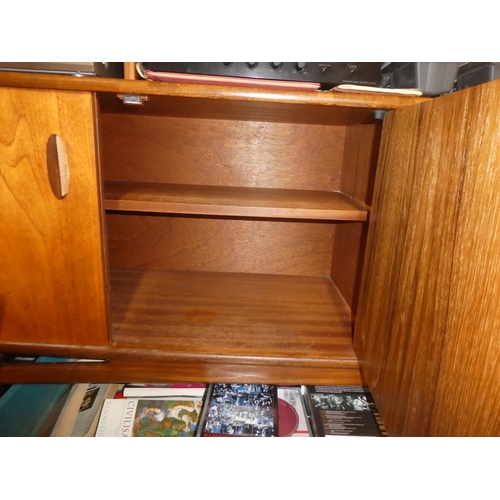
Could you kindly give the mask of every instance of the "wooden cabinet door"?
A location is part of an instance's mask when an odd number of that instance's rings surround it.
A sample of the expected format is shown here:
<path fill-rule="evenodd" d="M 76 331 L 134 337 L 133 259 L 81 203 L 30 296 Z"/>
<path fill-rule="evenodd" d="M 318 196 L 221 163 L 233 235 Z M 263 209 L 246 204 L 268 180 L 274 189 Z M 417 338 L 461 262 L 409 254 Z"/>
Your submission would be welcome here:
<path fill-rule="evenodd" d="M 424 104 L 397 110 L 388 114 L 385 119 L 367 247 L 364 275 L 354 341 L 355 350 L 390 435 L 425 436 L 500 435 L 500 337 L 500 81 L 437 98 Z"/>
<path fill-rule="evenodd" d="M 94 99 L 92 93 L 0 88 L 0 343 L 13 343 L 105 345 L 108 339 L 104 279 L 103 248 L 94 119 Z"/>

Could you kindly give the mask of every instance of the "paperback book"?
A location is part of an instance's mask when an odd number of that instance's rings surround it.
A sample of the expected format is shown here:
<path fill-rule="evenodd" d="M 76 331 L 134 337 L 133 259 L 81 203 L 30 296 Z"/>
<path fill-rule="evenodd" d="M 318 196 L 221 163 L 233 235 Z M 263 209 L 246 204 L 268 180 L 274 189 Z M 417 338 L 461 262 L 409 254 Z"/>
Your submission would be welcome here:
<path fill-rule="evenodd" d="M 100 437 L 193 437 L 196 433 L 199 420 L 203 405 L 203 399 L 194 397 L 181 399 L 172 397 L 173 398 L 151 399 L 128 398 L 120 399 L 106 399 L 101 412 L 95 436 Z"/>
<path fill-rule="evenodd" d="M 278 406 L 277 389 L 276 385 L 256 384 L 211 384 L 209 388 L 204 415 L 199 433 L 200 437 L 278 437 Z"/>
<path fill-rule="evenodd" d="M 203 397 L 207 388 L 207 384 L 197 383 L 171 383 L 167 384 L 126 384 L 123 389 L 123 396 L 126 397 L 153 398 L 174 396 L 178 397 L 183 396 L 190 396 Z"/>
<path fill-rule="evenodd" d="M 303 393 L 304 399 L 310 419 L 314 436 L 320 437 L 339 436 L 388 436 L 370 392 L 368 388 L 359 386 L 303 386 Z"/>
<path fill-rule="evenodd" d="M 66 402 L 58 418 L 51 435 L 55 437 L 94 437 L 97 426 L 101 409 L 105 399 L 114 397 L 117 392 L 121 389 L 122 384 L 94 384 L 83 383 L 79 384 L 74 384 Z"/>

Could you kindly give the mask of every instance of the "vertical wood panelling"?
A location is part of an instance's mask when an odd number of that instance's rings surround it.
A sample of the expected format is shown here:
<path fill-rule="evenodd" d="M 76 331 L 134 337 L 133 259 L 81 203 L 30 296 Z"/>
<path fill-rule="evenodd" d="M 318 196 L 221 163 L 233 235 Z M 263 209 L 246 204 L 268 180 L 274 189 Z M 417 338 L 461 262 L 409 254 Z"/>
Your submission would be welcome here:
<path fill-rule="evenodd" d="M 469 118 L 464 124 L 468 127 L 463 184 L 460 210 L 455 227 L 456 241 L 453 257 L 453 270 L 449 293 L 450 299 L 445 341 L 431 425 L 429 435 L 480 436 L 500 436 L 500 414 L 499 410 L 500 390 L 500 118 L 500 82 L 495 82 L 491 85 L 471 89 Z"/>
<path fill-rule="evenodd" d="M 460 204 L 468 122 L 468 96 L 452 94 L 423 105 L 388 114 L 384 129 L 367 249 L 360 307 L 355 336 L 355 348 L 368 383 L 372 390 L 390 435 L 428 435 L 446 329 L 457 216 Z"/>

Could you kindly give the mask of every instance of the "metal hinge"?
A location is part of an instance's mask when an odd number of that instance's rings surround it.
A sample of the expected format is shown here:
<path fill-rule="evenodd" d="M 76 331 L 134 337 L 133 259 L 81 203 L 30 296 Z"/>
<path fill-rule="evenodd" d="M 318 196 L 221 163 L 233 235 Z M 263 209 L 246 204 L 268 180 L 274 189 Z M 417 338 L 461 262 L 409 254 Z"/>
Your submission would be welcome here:
<path fill-rule="evenodd" d="M 145 102 L 149 100 L 148 96 L 135 95 L 131 94 L 118 94 L 117 97 L 122 100 L 124 104 L 131 105 L 144 105 Z"/>

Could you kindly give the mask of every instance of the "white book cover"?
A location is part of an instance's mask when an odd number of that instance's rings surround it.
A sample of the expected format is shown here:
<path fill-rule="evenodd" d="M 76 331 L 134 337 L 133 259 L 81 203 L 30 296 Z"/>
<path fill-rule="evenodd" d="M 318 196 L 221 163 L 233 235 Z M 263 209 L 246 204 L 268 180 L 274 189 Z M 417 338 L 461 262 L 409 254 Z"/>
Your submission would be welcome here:
<path fill-rule="evenodd" d="M 134 421 L 138 399 L 108 399 L 104 402 L 96 432 L 96 437 L 131 437 L 133 429 Z"/>

